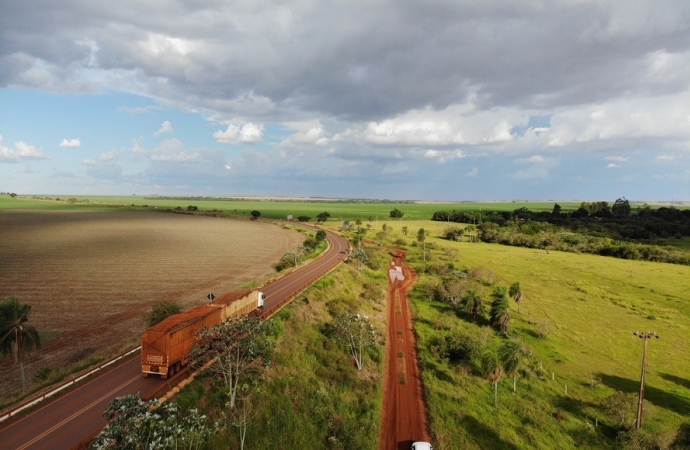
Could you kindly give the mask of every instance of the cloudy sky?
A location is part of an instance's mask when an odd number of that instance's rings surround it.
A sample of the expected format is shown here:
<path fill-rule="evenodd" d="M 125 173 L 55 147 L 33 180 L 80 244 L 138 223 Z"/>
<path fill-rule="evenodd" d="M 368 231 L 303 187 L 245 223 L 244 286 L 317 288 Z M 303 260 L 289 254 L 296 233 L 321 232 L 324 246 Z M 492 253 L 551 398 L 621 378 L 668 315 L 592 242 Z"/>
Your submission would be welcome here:
<path fill-rule="evenodd" d="M 560 200 L 690 200 L 690 3 L 686 0 L 458 0 L 436 1 L 382 0 L 175 0 L 59 0 L 0 0 L 0 191 L 34 194 L 274 195 L 439 200 L 555 199 Z"/>

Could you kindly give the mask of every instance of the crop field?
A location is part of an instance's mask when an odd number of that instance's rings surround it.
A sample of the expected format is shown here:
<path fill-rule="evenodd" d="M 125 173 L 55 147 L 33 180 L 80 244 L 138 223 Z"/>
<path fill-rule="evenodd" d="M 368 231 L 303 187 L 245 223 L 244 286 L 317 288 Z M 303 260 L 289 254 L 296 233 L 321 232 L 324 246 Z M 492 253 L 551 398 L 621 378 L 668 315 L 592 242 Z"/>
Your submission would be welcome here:
<path fill-rule="evenodd" d="M 427 252 L 432 259 L 424 265 L 419 247 L 412 247 L 409 257 L 419 272 L 424 267 L 442 267 L 452 263 L 456 269 L 468 269 L 482 278 L 482 283 L 475 285 L 488 305 L 492 286 L 520 282 L 524 295 L 519 315 L 515 303 L 511 301 L 510 337 L 523 343 L 543 367 L 544 378 L 518 376 L 517 393 L 513 393 L 512 379 L 505 377 L 499 384 L 499 408 L 494 408 L 491 385 L 479 375 L 475 364 L 464 365 L 435 357 L 431 348 L 446 335 L 465 332 L 485 337 L 488 322 L 467 320 L 469 316 L 456 314 L 448 303 L 433 301 L 418 295 L 415 301 L 420 351 L 433 435 L 440 448 L 611 448 L 618 422 L 604 406 L 617 392 L 636 398 L 639 386 L 643 341 L 633 335 L 634 331 L 656 331 L 661 338 L 651 340 L 648 345 L 644 429 L 654 434 L 660 444 L 670 445 L 680 424 L 690 415 L 690 300 L 690 267 L 660 263 L 623 260 L 606 257 L 501 246 L 492 244 L 447 241 L 436 238 L 439 230 L 436 224 L 427 242 Z M 635 417 L 634 404 L 631 412 L 619 407 L 619 418 L 625 413 L 627 426 Z M 424 222 L 411 222 L 409 244 Z M 539 337 L 540 325 L 549 330 L 546 337 Z M 496 335 L 486 341 L 498 346 L 500 339 Z M 419 283 L 429 282 L 430 275 L 423 275 Z M 553 417 L 557 412 L 563 417 L 560 422 Z M 452 257 L 445 248 L 455 250 Z"/>
<path fill-rule="evenodd" d="M 436 211 L 511 211 L 525 206 L 532 211 L 552 211 L 555 202 L 527 202 L 521 201 L 489 202 L 435 203 L 358 202 L 314 200 L 246 199 L 204 199 L 198 198 L 172 199 L 136 196 L 126 197 L 94 196 L 68 196 L 58 197 L 62 200 L 55 202 L 56 196 L 50 196 L 51 200 L 37 200 L 27 197 L 19 197 L 15 199 L 0 196 L 0 209 L 7 208 L 79 208 L 89 209 L 122 206 L 141 208 L 174 209 L 178 207 L 185 209 L 189 206 L 195 206 L 204 211 L 220 210 L 224 213 L 247 215 L 253 210 L 259 210 L 263 217 L 285 219 L 289 214 L 296 218 L 302 215 L 310 217 L 315 222 L 317 214 L 326 211 L 331 214 L 331 220 L 356 220 L 369 221 L 369 217 L 376 221 L 388 220 L 390 211 L 397 208 L 405 213 L 403 220 L 429 220 Z M 574 211 L 580 206 L 580 202 L 559 202 L 563 211 Z M 77 200 L 74 204 L 66 203 L 70 199 Z M 44 199 L 48 197 L 38 196 Z"/>
<path fill-rule="evenodd" d="M 44 347 L 31 355 L 26 371 L 29 381 L 40 367 L 65 368 L 86 358 L 118 350 L 140 336 L 144 327 L 143 316 L 155 301 L 177 300 L 187 309 L 204 303 L 209 292 L 219 294 L 237 289 L 273 272 L 271 265 L 286 251 L 294 247 L 303 239 L 299 233 L 266 223 L 175 214 L 123 211 L 106 211 L 2 210 L 0 214 L 0 300 L 15 296 L 32 307 L 28 321 L 42 333 Z M 0 399 L 18 390 L 18 370 L 7 357 L 0 361 Z"/>

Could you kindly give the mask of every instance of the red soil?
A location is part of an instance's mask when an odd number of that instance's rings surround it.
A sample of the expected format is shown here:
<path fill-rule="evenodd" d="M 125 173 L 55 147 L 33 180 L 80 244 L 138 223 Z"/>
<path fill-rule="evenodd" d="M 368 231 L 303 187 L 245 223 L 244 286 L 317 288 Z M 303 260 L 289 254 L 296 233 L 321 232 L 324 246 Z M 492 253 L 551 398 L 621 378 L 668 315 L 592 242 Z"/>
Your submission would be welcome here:
<path fill-rule="evenodd" d="M 417 358 L 415 337 L 408 302 L 408 290 L 417 281 L 417 274 L 404 263 L 405 251 L 396 250 L 396 256 L 392 259 L 389 274 L 388 331 L 386 346 L 386 382 L 384 390 L 384 405 L 382 429 L 379 449 L 384 450 L 408 450 L 414 441 L 430 441 L 423 398 L 422 383 Z"/>

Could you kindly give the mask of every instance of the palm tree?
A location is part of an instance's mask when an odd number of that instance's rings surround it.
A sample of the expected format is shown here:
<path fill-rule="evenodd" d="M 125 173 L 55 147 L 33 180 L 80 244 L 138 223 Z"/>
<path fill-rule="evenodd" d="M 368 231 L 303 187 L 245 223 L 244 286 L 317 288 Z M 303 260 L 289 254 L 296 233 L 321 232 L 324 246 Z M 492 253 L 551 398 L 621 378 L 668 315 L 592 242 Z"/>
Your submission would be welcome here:
<path fill-rule="evenodd" d="M 428 232 L 424 228 L 420 228 L 418 231 L 417 236 L 417 240 L 419 243 L 423 245 L 423 260 L 426 261 L 425 248 L 426 236 L 427 238 Z"/>
<path fill-rule="evenodd" d="M 473 316 L 475 316 L 478 314 L 483 315 L 485 311 L 483 300 L 480 296 L 475 289 L 470 289 L 464 297 L 462 301 L 462 306 L 464 310 Z"/>
<path fill-rule="evenodd" d="M 494 404 L 496 408 L 498 404 L 497 386 L 503 374 L 503 368 L 497 355 L 492 349 L 488 349 L 482 354 L 481 361 L 481 370 L 484 377 L 493 384 L 494 390 Z"/>
<path fill-rule="evenodd" d="M 9 299 L 0 303 L 0 349 L 5 356 L 13 356 L 15 364 L 19 364 L 21 378 L 22 392 L 26 392 L 26 381 L 24 367 L 24 360 L 29 353 L 35 349 L 40 348 L 41 344 L 39 334 L 35 327 L 26 324 L 31 306 L 27 304 L 21 304 L 15 296 Z"/>
<path fill-rule="evenodd" d="M 509 376 L 513 378 L 513 389 L 516 393 L 516 382 L 517 374 L 522 364 L 522 360 L 523 347 L 520 342 L 513 340 L 508 340 L 499 350 L 498 355 L 505 373 Z"/>
<path fill-rule="evenodd" d="M 475 242 L 476 238 L 476 226 L 471 224 L 465 227 L 464 232 L 469 234 L 468 235 L 468 241 L 471 242 Z"/>
<path fill-rule="evenodd" d="M 509 296 L 512 297 L 517 304 L 518 306 L 518 314 L 520 314 L 520 304 L 523 297 L 523 294 L 521 290 L 520 283 L 518 282 L 514 282 L 510 287 L 509 292 Z"/>
<path fill-rule="evenodd" d="M 510 317 L 509 304 L 506 295 L 506 288 L 502 286 L 498 286 L 492 294 L 493 301 L 491 305 L 490 316 L 490 324 L 503 333 L 507 333 Z"/>

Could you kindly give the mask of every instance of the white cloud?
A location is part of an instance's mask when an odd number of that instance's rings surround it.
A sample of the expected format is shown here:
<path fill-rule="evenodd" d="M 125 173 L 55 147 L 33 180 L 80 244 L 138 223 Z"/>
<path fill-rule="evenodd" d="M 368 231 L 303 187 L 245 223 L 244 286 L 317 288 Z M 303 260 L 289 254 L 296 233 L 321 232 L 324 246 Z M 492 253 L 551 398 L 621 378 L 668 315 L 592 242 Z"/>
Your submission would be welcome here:
<path fill-rule="evenodd" d="M 225 131 L 218 131 L 213 134 L 213 136 L 218 142 L 231 144 L 242 143 L 253 143 L 260 142 L 263 138 L 263 124 L 259 125 L 247 122 L 243 124 L 229 124 Z"/>
<path fill-rule="evenodd" d="M 520 164 L 530 164 L 531 166 L 526 169 L 520 170 L 513 174 L 512 177 L 518 180 L 541 179 L 549 178 L 551 171 L 552 170 L 560 165 L 560 158 L 556 157 L 544 157 L 540 155 L 533 155 L 532 157 L 519 159 L 516 162 Z"/>
<path fill-rule="evenodd" d="M 0 134 L 0 163 L 4 162 L 7 163 L 13 163 L 25 160 L 31 160 L 52 159 L 39 150 L 34 146 L 21 141 L 15 143 L 15 148 L 14 150 L 8 147 L 2 145 L 3 138 Z"/>
<path fill-rule="evenodd" d="M 652 178 L 656 180 L 675 180 L 678 178 L 677 174 L 673 173 L 667 173 L 665 174 L 654 174 L 653 173 Z"/>
<path fill-rule="evenodd" d="M 551 119 L 551 128 L 549 132 L 550 145 L 594 145 L 594 149 L 605 144 L 611 147 L 629 147 L 629 142 L 642 139 L 653 139 L 657 142 L 656 147 L 662 148 L 679 144 L 686 148 L 690 148 L 690 89 L 672 96 L 642 97 L 612 99 L 604 103 L 593 106 L 587 105 L 566 109 L 553 115 Z"/>
<path fill-rule="evenodd" d="M 474 177 L 478 176 L 479 172 L 479 171 L 477 167 L 473 167 L 469 172 L 465 173 L 464 177 Z"/>
<path fill-rule="evenodd" d="M 674 156 L 666 154 L 662 154 L 662 155 L 657 156 L 656 160 L 661 161 L 667 162 L 674 161 L 676 158 Z"/>
<path fill-rule="evenodd" d="M 285 138 L 282 142 L 282 144 L 291 145 L 318 145 L 320 146 L 327 145 L 330 141 L 326 135 L 326 131 L 318 119 L 313 121 L 301 122 L 287 122 L 283 124 L 287 127 L 297 131 L 297 132 Z"/>
<path fill-rule="evenodd" d="M 612 163 L 611 163 L 606 166 L 608 168 L 620 168 L 620 165 Z"/>
<path fill-rule="evenodd" d="M 548 161 L 545 158 L 540 155 L 534 155 L 528 158 L 518 159 L 517 162 L 520 163 L 527 163 L 542 164 Z"/>
<path fill-rule="evenodd" d="M 71 148 L 81 147 L 81 142 L 79 138 L 74 138 L 76 139 L 63 139 L 59 145 L 60 147 Z"/>
<path fill-rule="evenodd" d="M 156 137 L 160 136 L 164 134 L 168 134 L 173 133 L 173 129 L 171 123 L 167 120 L 162 123 L 162 124 L 160 128 L 152 135 Z"/>
<path fill-rule="evenodd" d="M 161 142 L 161 144 L 151 151 L 150 160 L 158 162 L 172 162 L 176 163 L 183 162 L 196 162 L 202 160 L 202 156 L 199 151 L 187 149 L 179 139 L 168 139 Z"/>
<path fill-rule="evenodd" d="M 118 155 L 118 153 L 116 150 L 112 150 L 108 152 L 101 153 L 99 160 L 102 161 L 111 161 L 117 159 Z"/>
<path fill-rule="evenodd" d="M 129 151 L 133 154 L 135 158 L 139 158 L 143 155 L 147 153 L 147 151 L 143 143 L 143 137 L 140 137 L 140 138 L 132 140 L 132 145 Z"/>
<path fill-rule="evenodd" d="M 628 157 L 614 156 L 610 156 L 612 157 L 605 157 L 604 160 L 620 162 L 626 162 L 630 160 L 630 158 Z"/>
<path fill-rule="evenodd" d="M 442 150 L 428 149 L 423 154 L 424 158 L 436 160 L 441 163 L 445 163 L 457 159 L 464 158 L 466 155 L 460 150 Z"/>

